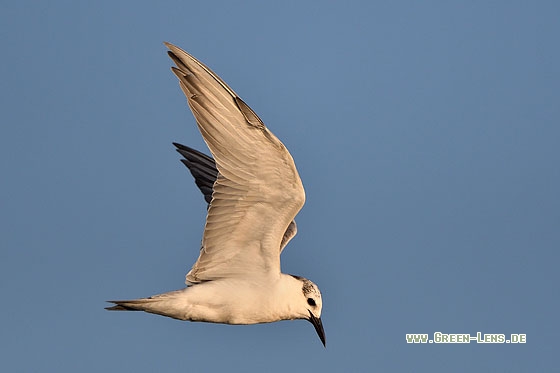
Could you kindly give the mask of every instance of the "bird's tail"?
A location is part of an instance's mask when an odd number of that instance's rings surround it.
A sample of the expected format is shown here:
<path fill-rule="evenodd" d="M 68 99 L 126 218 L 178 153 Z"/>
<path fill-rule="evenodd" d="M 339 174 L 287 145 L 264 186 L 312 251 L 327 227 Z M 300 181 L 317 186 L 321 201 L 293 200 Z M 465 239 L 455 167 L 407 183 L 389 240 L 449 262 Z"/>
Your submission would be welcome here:
<path fill-rule="evenodd" d="M 156 295 L 150 297 L 131 300 L 113 300 L 107 302 L 115 304 L 112 306 L 104 308 L 110 311 L 142 311 L 146 312 L 174 318 L 176 319 L 185 320 L 185 314 L 176 306 L 177 302 L 184 290 L 178 290 L 172 292 Z"/>
<path fill-rule="evenodd" d="M 107 301 L 116 305 L 109 307 L 104 308 L 107 310 L 114 311 L 143 311 L 145 310 L 143 306 L 150 301 L 150 298 L 141 298 L 143 299 L 129 300 L 119 300 Z"/>

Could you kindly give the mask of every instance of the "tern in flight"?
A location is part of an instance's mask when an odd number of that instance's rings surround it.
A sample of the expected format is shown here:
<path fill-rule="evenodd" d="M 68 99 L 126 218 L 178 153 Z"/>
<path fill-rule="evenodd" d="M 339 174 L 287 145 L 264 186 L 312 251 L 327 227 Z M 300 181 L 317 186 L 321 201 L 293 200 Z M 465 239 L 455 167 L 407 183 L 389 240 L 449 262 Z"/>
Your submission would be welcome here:
<path fill-rule="evenodd" d="M 141 299 L 109 301 L 115 305 L 105 309 L 123 311 L 143 311 L 182 320 L 230 324 L 253 324 L 298 319 L 311 321 L 324 346 L 325 335 L 321 319 L 322 299 L 318 288 L 311 280 L 281 272 L 280 253 L 297 232 L 294 218 L 305 202 L 304 188 L 291 155 L 279 139 L 270 132 L 258 116 L 226 83 L 206 66 L 188 53 L 170 43 L 164 43 L 169 49 L 168 54 L 175 64 L 172 70 L 177 77 L 203 137 L 213 158 L 181 144 L 174 143 L 209 205 L 199 258 L 186 276 L 186 288 Z"/>

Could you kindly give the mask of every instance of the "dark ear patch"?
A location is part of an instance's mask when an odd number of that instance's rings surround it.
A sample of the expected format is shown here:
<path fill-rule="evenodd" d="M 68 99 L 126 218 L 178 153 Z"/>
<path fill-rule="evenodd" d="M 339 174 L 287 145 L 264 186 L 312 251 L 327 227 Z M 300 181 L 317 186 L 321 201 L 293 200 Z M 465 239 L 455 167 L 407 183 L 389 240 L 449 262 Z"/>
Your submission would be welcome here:
<path fill-rule="evenodd" d="M 302 291 L 305 297 L 306 296 L 313 292 L 313 286 L 312 282 L 306 279 L 303 279 L 302 282 L 303 282 Z"/>
<path fill-rule="evenodd" d="M 302 291 L 304 296 L 307 298 L 308 294 L 315 293 L 313 283 L 309 280 L 303 277 L 298 276 L 294 275 L 289 275 L 291 276 L 295 279 L 301 281 L 302 283 Z"/>

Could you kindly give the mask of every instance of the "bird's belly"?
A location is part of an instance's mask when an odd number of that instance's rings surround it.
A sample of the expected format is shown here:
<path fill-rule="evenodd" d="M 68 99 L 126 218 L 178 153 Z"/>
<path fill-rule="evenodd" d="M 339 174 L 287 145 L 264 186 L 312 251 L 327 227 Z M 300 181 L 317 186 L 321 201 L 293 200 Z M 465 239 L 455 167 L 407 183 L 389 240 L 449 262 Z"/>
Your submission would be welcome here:
<path fill-rule="evenodd" d="M 238 287 L 234 289 L 218 286 L 221 284 L 212 284 L 215 286 L 204 286 L 207 284 L 200 284 L 192 287 L 186 292 L 187 298 L 184 303 L 185 320 L 196 321 L 231 324 L 252 324 L 272 322 L 277 321 L 281 319 L 280 315 L 275 312 L 271 312 L 274 308 L 270 303 L 270 293 L 248 292 L 241 291 L 245 287 Z"/>

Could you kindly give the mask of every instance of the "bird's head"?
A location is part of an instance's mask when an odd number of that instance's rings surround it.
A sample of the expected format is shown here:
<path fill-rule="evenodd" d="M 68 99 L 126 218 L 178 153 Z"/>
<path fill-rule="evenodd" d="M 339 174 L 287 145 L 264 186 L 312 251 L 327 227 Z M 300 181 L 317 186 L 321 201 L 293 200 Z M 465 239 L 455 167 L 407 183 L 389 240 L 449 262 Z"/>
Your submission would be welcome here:
<path fill-rule="evenodd" d="M 301 284 L 300 291 L 301 293 L 298 295 L 297 306 L 299 318 L 308 320 L 312 323 L 323 345 L 326 346 L 325 332 L 324 331 L 321 319 L 322 305 L 322 299 L 320 289 L 311 281 L 302 277 L 291 275 Z"/>

